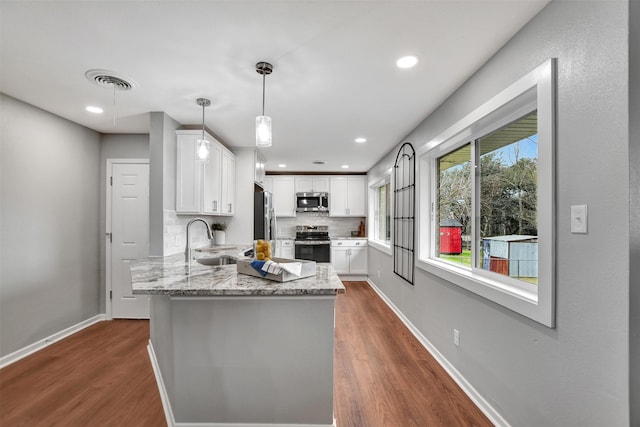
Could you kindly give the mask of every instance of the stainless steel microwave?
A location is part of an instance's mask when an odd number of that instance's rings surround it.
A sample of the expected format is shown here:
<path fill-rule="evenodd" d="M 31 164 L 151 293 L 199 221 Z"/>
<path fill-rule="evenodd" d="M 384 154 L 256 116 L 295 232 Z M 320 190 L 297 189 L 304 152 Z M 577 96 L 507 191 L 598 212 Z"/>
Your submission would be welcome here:
<path fill-rule="evenodd" d="M 324 192 L 314 192 L 312 193 L 300 192 L 296 194 L 296 212 L 328 212 L 329 208 L 328 193 Z"/>

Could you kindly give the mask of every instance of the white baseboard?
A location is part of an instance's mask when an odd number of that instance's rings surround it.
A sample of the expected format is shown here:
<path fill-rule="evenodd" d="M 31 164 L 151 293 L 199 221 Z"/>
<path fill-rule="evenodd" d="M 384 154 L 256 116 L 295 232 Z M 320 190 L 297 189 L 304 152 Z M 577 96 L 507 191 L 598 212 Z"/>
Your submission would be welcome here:
<path fill-rule="evenodd" d="M 18 361 L 46 347 L 98 322 L 106 320 L 105 314 L 99 314 L 60 331 L 14 352 L 0 358 L 0 369 Z"/>
<path fill-rule="evenodd" d="M 336 427 L 336 421 L 334 417 L 333 423 L 329 425 L 325 424 L 320 425 L 310 424 L 276 424 L 254 423 L 247 424 L 245 423 L 192 423 L 176 422 L 172 410 L 166 388 L 164 384 L 153 346 L 149 339 L 148 348 L 148 352 L 158 387 L 168 427 Z"/>
<path fill-rule="evenodd" d="M 165 386 L 163 381 L 161 372 L 155 353 L 151 340 L 149 340 L 148 345 L 148 351 L 150 358 L 151 363 L 158 387 L 158 388 L 168 427 L 175 427 L 176 425 L 175 419 L 172 410 L 168 394 Z"/>
<path fill-rule="evenodd" d="M 437 349 L 411 322 L 379 288 L 369 279 L 367 281 L 372 288 L 407 327 L 423 346 L 445 370 L 449 375 L 461 388 L 466 394 L 495 426 L 510 427 L 509 423 L 503 418 L 497 410 L 490 405 L 487 401 L 462 375 Z"/>

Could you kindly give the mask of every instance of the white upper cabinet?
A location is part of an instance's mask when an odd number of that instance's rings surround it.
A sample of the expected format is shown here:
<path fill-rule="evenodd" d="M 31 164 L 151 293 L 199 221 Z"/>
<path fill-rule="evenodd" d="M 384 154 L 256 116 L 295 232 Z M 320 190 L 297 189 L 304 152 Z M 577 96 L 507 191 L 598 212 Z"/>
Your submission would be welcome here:
<path fill-rule="evenodd" d="M 235 208 L 235 154 L 225 150 L 222 154 L 222 161 L 221 174 L 222 178 L 221 185 L 221 194 L 220 198 L 221 202 L 221 215 L 233 215 Z"/>
<path fill-rule="evenodd" d="M 295 180 L 293 176 L 272 176 L 274 177 L 265 178 L 265 190 L 270 191 L 267 187 L 269 184 L 273 197 L 273 207 L 277 217 L 296 217 L 295 186 Z"/>
<path fill-rule="evenodd" d="M 329 194 L 330 202 L 329 206 L 330 212 L 330 216 L 344 216 L 366 217 L 366 176 L 340 176 L 338 177 L 331 177 Z"/>
<path fill-rule="evenodd" d="M 203 167 L 196 159 L 196 139 L 185 135 L 177 135 L 177 154 L 176 177 L 177 188 L 176 195 L 176 212 L 181 213 L 200 213 L 202 209 L 203 187 Z"/>
<path fill-rule="evenodd" d="M 295 192 L 329 192 L 329 177 L 325 176 L 312 176 L 295 176 Z"/>
<path fill-rule="evenodd" d="M 222 178 L 219 165 L 221 165 L 222 159 L 222 147 L 215 144 L 210 144 L 210 154 L 209 161 L 203 164 L 204 173 L 203 186 L 203 194 L 202 213 L 216 215 L 221 213 L 221 200 Z"/>
<path fill-rule="evenodd" d="M 201 162 L 196 159 L 197 140 L 201 138 L 201 131 L 193 130 L 177 130 L 176 199 L 176 212 L 187 214 L 233 215 L 235 202 L 235 155 L 206 132 L 204 137 L 210 141 L 210 156 L 208 162 Z"/>
<path fill-rule="evenodd" d="M 274 210 L 277 217 L 296 217 L 295 202 L 295 180 L 293 176 L 267 176 L 264 178 L 263 185 L 264 191 L 272 193 L 272 201 Z"/>

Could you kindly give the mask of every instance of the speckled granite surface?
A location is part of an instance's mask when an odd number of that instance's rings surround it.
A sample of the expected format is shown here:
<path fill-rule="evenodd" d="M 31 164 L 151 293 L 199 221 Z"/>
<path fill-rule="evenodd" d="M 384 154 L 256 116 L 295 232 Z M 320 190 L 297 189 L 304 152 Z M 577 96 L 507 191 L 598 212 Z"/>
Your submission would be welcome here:
<path fill-rule="evenodd" d="M 207 266 L 192 261 L 188 267 L 183 254 L 178 254 L 165 257 L 153 257 L 131 261 L 130 266 L 133 294 L 156 294 L 176 296 L 277 296 L 332 295 L 345 292 L 345 288 L 330 264 L 326 263 L 316 263 L 316 276 L 281 283 L 243 274 L 237 274 L 237 265 Z"/>

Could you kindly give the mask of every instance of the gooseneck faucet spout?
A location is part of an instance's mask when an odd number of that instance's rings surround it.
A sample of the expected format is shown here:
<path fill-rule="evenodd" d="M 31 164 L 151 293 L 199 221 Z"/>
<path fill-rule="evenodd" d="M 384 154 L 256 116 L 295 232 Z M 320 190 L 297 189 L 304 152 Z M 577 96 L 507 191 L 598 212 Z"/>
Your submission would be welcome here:
<path fill-rule="evenodd" d="M 205 225 L 208 238 L 211 240 L 212 238 L 212 233 L 209 225 L 204 219 L 200 218 L 195 218 L 188 222 L 186 229 L 186 236 L 185 259 L 186 262 L 190 262 L 191 258 L 190 230 L 191 225 L 195 222 L 201 222 Z"/>

